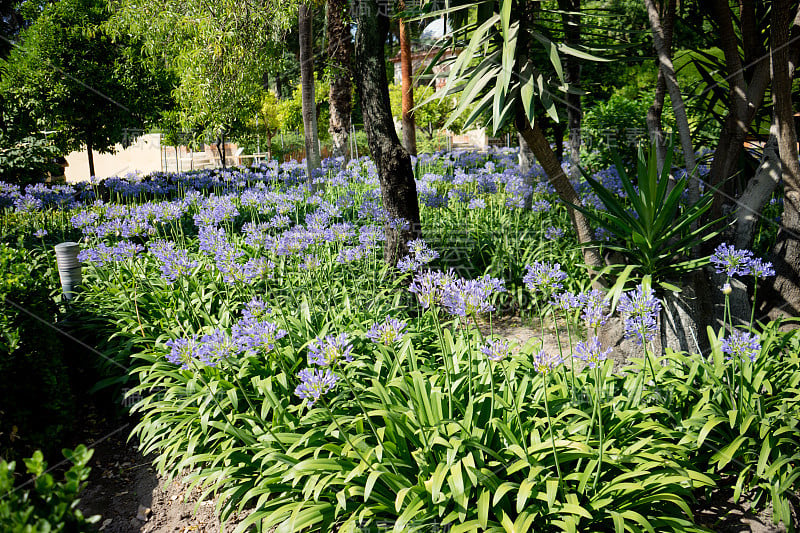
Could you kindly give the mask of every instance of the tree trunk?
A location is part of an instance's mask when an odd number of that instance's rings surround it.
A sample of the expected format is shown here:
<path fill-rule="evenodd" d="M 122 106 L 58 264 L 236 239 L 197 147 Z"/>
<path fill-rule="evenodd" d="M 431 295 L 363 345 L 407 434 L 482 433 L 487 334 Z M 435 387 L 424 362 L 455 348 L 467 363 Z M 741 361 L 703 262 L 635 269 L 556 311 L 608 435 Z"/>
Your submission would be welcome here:
<path fill-rule="evenodd" d="M 314 87 L 314 75 L 312 41 L 313 39 L 312 28 L 313 10 L 311 4 L 307 2 L 301 2 L 299 6 L 299 16 L 298 23 L 301 81 L 302 111 L 307 170 L 309 182 L 314 179 L 314 170 L 320 166 L 320 159 Z"/>
<path fill-rule="evenodd" d="M 522 104 L 520 101 L 517 105 L 516 120 L 516 127 L 548 176 L 550 182 L 554 187 L 558 195 L 566 204 L 569 216 L 577 233 L 579 243 L 584 244 L 594 240 L 593 231 L 585 215 L 571 207 L 571 205 L 581 205 L 580 199 L 558 161 L 556 156 L 538 124 L 531 125 L 522 108 Z M 583 246 L 584 260 L 589 267 L 600 268 L 603 264 L 602 259 L 597 249 L 591 246 Z"/>
<path fill-rule="evenodd" d="M 352 90 L 351 73 L 352 39 L 349 25 L 346 21 L 348 4 L 345 0 L 328 0 L 327 21 L 327 30 L 328 36 L 327 49 L 328 59 L 332 72 L 329 95 L 330 113 L 329 131 L 331 135 L 333 157 L 344 157 L 347 161 L 351 118 L 351 102 Z"/>
<path fill-rule="evenodd" d="M 360 98 L 369 148 L 378 171 L 383 206 L 387 213 L 388 219 L 385 227 L 386 237 L 384 256 L 387 263 L 395 265 L 399 259 L 408 253 L 407 241 L 421 236 L 419 209 L 416 188 L 410 157 L 399 141 L 392 118 L 385 64 L 384 43 L 388 30 L 388 20 L 385 13 L 379 13 L 377 0 L 357 0 L 356 8 L 357 18 L 357 31 L 355 41 L 355 64 L 360 75 L 355 78 Z M 395 222 L 402 218 L 408 225 L 402 226 Z"/>
<path fill-rule="evenodd" d="M 781 178 L 781 165 L 778 150 L 777 138 L 778 130 L 776 120 L 774 116 L 769 138 L 764 147 L 760 164 L 754 177 L 748 181 L 747 187 L 737 202 L 738 208 L 735 214 L 734 231 L 734 244 L 737 249 L 750 249 L 754 241 L 756 222 L 762 210 L 778 185 Z"/>
<path fill-rule="evenodd" d="M 521 133 L 518 133 L 519 148 L 518 157 L 519 171 L 521 176 L 527 179 L 527 175 L 535 162 L 535 158 L 530 148 Z"/>
<path fill-rule="evenodd" d="M 87 136 L 87 151 L 88 157 L 89 171 L 90 177 L 95 177 L 95 171 L 93 155 L 93 138 L 90 132 Z"/>
<path fill-rule="evenodd" d="M 663 109 L 666 93 L 666 81 L 663 72 L 659 66 L 658 70 L 654 100 L 653 104 L 648 110 L 646 119 L 650 141 L 656 151 L 657 167 L 659 175 L 661 174 L 666 157 L 666 142 L 662 125 L 662 119 Z M 675 16 L 676 0 L 669 0 L 663 21 L 664 37 L 665 45 L 671 54 L 671 47 Z M 674 181 L 671 176 L 670 184 Z"/>
<path fill-rule="evenodd" d="M 569 157 L 571 162 L 570 173 L 572 178 L 580 176 L 580 152 L 581 142 L 582 104 L 581 95 L 568 92 L 565 97 L 567 110 L 568 146 Z M 558 0 L 559 8 L 562 12 L 562 23 L 565 35 L 565 42 L 568 46 L 575 47 L 581 45 L 581 20 L 580 16 L 581 0 Z M 580 87 L 581 67 L 580 58 L 568 55 L 563 58 L 564 65 L 565 81 L 569 87 Z"/>
<path fill-rule="evenodd" d="M 773 250 L 773 259 L 776 275 L 772 288 L 780 298 L 772 303 L 777 306 L 774 310 L 777 314 L 796 316 L 800 313 L 800 163 L 798 159 L 797 134 L 795 129 L 792 105 L 792 80 L 790 76 L 790 55 L 788 49 L 790 22 L 786 14 L 789 9 L 789 0 L 776 0 L 772 5 L 771 36 L 770 40 L 773 75 L 772 91 L 778 132 L 777 139 L 784 186 L 784 209 L 776 244 Z"/>
<path fill-rule="evenodd" d="M 408 24 L 402 19 L 398 20 L 399 28 L 400 61 L 401 67 L 401 84 L 402 100 L 401 104 L 402 114 L 402 123 L 403 145 L 408 152 L 413 156 L 417 156 L 416 135 L 416 128 L 413 110 L 414 105 L 411 50 L 410 35 Z M 405 0 L 400 0 L 400 9 L 405 10 Z"/>
<path fill-rule="evenodd" d="M 653 36 L 654 44 L 659 60 L 660 68 L 664 75 L 668 92 L 670 96 L 686 165 L 686 170 L 689 176 L 688 185 L 688 201 L 690 205 L 695 204 L 699 199 L 699 180 L 695 172 L 696 163 L 689 125 L 683 100 L 666 40 L 664 29 L 661 24 L 660 17 L 653 0 L 645 0 Z"/>

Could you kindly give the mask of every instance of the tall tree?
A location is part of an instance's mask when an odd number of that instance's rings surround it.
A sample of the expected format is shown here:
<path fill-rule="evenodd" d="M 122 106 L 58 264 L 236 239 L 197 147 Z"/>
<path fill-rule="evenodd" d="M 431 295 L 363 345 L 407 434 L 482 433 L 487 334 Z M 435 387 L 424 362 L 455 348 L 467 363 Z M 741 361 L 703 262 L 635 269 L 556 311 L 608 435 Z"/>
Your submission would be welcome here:
<path fill-rule="evenodd" d="M 781 174 L 784 185 L 784 209 L 774 251 L 776 276 L 773 287 L 785 303 L 781 307 L 781 313 L 793 316 L 800 314 L 800 164 L 798 160 L 797 135 L 795 128 L 792 101 L 792 79 L 789 71 L 795 71 L 796 58 L 791 58 L 789 49 L 791 20 L 786 14 L 796 11 L 795 21 L 800 20 L 800 7 L 790 5 L 789 0 L 775 0 L 772 7 L 770 49 L 772 68 L 772 90 L 777 128 L 777 140 L 781 166 Z"/>
<path fill-rule="evenodd" d="M 315 100 L 313 51 L 313 34 L 312 30 L 313 8 L 309 1 L 302 1 L 299 6 L 298 26 L 302 96 L 302 109 L 307 171 L 309 180 L 313 179 L 315 170 L 320 166 L 320 155 L 317 122 L 317 114 Z"/>
<path fill-rule="evenodd" d="M 126 128 L 141 128 L 157 117 L 160 111 L 170 105 L 170 80 L 163 69 L 141 59 L 141 43 L 128 36 L 114 42 L 103 26 L 109 17 L 104 0 L 61 0 L 45 6 L 31 26 L 22 32 L 19 46 L 12 51 L 5 65 L 2 83 L 4 99 L 18 100 L 18 108 L 32 115 L 23 122 L 56 131 L 53 139 L 65 152 L 85 145 L 88 153 L 89 175 L 95 175 L 93 149 L 102 152 L 113 151 L 114 145 L 123 140 Z"/>
<path fill-rule="evenodd" d="M 399 141 L 392 118 L 385 65 L 384 44 L 388 32 L 389 20 L 378 8 L 377 0 L 356 0 L 357 26 L 355 41 L 355 60 L 357 72 L 357 88 L 360 98 L 369 148 L 378 171 L 383 206 L 388 217 L 386 225 L 385 260 L 390 264 L 394 264 L 408 252 L 407 242 L 421 235 L 419 208 L 415 183 L 410 157 Z"/>
<path fill-rule="evenodd" d="M 413 108 L 414 108 L 412 59 L 411 38 L 409 24 L 405 19 L 401 18 L 398 21 L 399 29 L 398 34 L 400 50 L 401 79 L 402 101 L 402 123 L 403 145 L 410 154 L 416 156 L 417 154 L 416 137 L 416 123 Z M 400 0 L 400 9 L 405 10 L 405 0 Z"/>
<path fill-rule="evenodd" d="M 117 36 L 137 35 L 143 38 L 147 54 L 167 67 L 178 79 L 174 93 L 179 109 L 180 127 L 185 131 L 191 131 L 199 138 L 218 138 L 220 131 L 230 135 L 247 125 L 255 113 L 254 97 L 262 93 L 265 73 L 274 72 L 285 64 L 280 60 L 287 46 L 281 40 L 298 13 L 297 1 L 265 2 L 258 0 L 242 0 L 235 2 L 196 0 L 152 0 L 145 2 L 134 0 L 111 0 L 110 9 L 113 15 L 108 25 Z"/>
<path fill-rule="evenodd" d="M 351 75 L 352 71 L 352 36 L 349 23 L 348 4 L 347 0 L 327 0 L 327 51 L 330 73 L 329 105 L 330 111 L 329 131 L 331 135 L 332 147 L 332 156 L 337 157 L 348 157 L 348 140 L 351 127 L 352 87 Z"/>

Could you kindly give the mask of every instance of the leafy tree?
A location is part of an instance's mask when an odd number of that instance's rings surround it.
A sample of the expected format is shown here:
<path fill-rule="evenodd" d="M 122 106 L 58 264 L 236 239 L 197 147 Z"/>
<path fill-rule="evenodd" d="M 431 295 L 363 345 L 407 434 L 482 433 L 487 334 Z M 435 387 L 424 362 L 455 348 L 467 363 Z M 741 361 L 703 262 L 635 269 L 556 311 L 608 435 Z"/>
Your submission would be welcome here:
<path fill-rule="evenodd" d="M 57 131 L 54 137 L 57 146 L 66 152 L 86 145 L 89 156 L 89 173 L 94 176 L 92 149 L 102 152 L 113 151 L 115 144 L 123 139 L 126 128 L 140 128 L 155 118 L 160 110 L 170 105 L 169 78 L 164 71 L 141 59 L 141 48 L 138 40 L 128 37 L 113 40 L 103 27 L 108 15 L 105 2 L 98 0 L 61 0 L 45 6 L 34 23 L 21 33 L 21 44 L 11 52 L 1 68 L 4 73 L 0 88 L 4 103 L 5 122 L 13 124 L 17 136 L 46 128 Z"/>
<path fill-rule="evenodd" d="M 266 75 L 279 71 L 284 63 L 281 59 L 285 46 L 279 41 L 297 13 L 297 2 L 252 1 L 236 2 L 225 0 L 209 2 L 197 0 L 155 0 L 143 3 L 133 0 L 115 0 L 112 4 L 114 15 L 108 24 L 118 36 L 129 33 L 142 36 L 147 54 L 164 65 L 178 78 L 175 96 L 180 112 L 180 124 L 183 129 L 216 138 L 244 129 L 255 110 L 252 105 L 254 98 L 263 91 Z"/>

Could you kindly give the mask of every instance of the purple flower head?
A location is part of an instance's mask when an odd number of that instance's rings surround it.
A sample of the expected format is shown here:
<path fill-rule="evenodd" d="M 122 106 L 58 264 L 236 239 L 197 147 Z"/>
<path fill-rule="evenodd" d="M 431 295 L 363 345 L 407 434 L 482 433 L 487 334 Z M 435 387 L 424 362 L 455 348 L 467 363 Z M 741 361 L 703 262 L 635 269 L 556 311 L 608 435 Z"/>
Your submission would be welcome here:
<path fill-rule="evenodd" d="M 261 352 L 268 352 L 273 350 L 275 346 L 275 342 L 289 333 L 285 330 L 279 329 L 276 323 L 243 318 L 232 327 L 232 337 L 237 344 L 241 345 L 248 354 L 257 354 Z"/>
<path fill-rule="evenodd" d="M 181 365 L 181 369 L 188 369 L 191 361 L 198 358 L 198 345 L 196 336 L 167 341 L 166 344 L 170 349 L 170 353 L 166 355 L 166 359 L 170 362 L 176 365 Z"/>
<path fill-rule="evenodd" d="M 445 274 L 439 271 L 427 271 L 417 273 L 409 287 L 409 291 L 416 294 L 423 308 L 427 309 L 434 305 L 440 305 L 442 301 L 442 296 L 444 288 L 450 284 L 456 277 L 450 273 Z"/>
<path fill-rule="evenodd" d="M 754 258 L 750 263 L 751 274 L 757 278 L 762 279 L 770 277 L 775 276 L 775 271 L 771 262 L 764 261 L 760 258 Z"/>
<path fill-rule="evenodd" d="M 551 302 L 554 307 L 561 310 L 568 311 L 580 308 L 582 304 L 580 297 L 571 292 L 565 292 L 554 295 Z"/>
<path fill-rule="evenodd" d="M 309 368 L 299 371 L 297 375 L 300 380 L 300 384 L 295 388 L 295 393 L 301 400 L 309 399 L 309 408 L 324 395 L 334 388 L 339 378 L 329 369 L 312 369 Z"/>
<path fill-rule="evenodd" d="M 149 247 L 150 251 L 160 262 L 160 267 L 162 274 L 162 278 L 170 282 L 174 282 L 179 277 L 189 275 L 199 264 L 197 261 L 188 259 L 188 252 L 183 249 L 176 249 L 173 241 L 155 241 L 150 243 Z"/>
<path fill-rule="evenodd" d="M 439 257 L 439 253 L 431 249 L 425 241 L 421 239 L 415 239 L 408 242 L 408 247 L 415 262 L 419 265 L 427 264 Z"/>
<path fill-rule="evenodd" d="M 302 257 L 303 261 L 299 264 L 299 268 L 303 270 L 313 270 L 320 267 L 322 264 L 320 260 L 315 254 L 307 253 Z"/>
<path fill-rule="evenodd" d="M 490 303 L 490 298 L 494 292 L 505 292 L 504 281 L 486 275 L 481 278 L 474 280 L 457 279 L 443 287 L 442 298 L 442 306 L 451 314 L 464 317 L 491 311 L 495 309 Z"/>
<path fill-rule="evenodd" d="M 352 362 L 352 345 L 349 344 L 346 333 L 342 333 L 334 337 L 330 335 L 323 338 L 318 337 L 309 345 L 308 352 L 308 363 L 324 367 L 328 367 L 337 364 L 341 361 L 348 362 Z"/>
<path fill-rule="evenodd" d="M 553 241 L 559 239 L 563 237 L 565 233 L 563 229 L 555 226 L 551 226 L 545 229 L 545 239 Z"/>
<path fill-rule="evenodd" d="M 215 329 L 214 331 L 201 337 L 199 341 L 197 351 L 198 359 L 203 363 L 209 366 L 216 366 L 221 360 L 225 360 L 234 357 L 242 352 L 244 348 L 239 339 L 235 339 L 230 335 L 220 329 Z"/>
<path fill-rule="evenodd" d="M 407 325 L 406 321 L 402 321 L 387 316 L 383 323 L 375 323 L 369 330 L 366 335 L 371 341 L 377 344 L 382 344 L 389 346 L 401 341 L 404 335 L 402 331 Z"/>
<path fill-rule="evenodd" d="M 536 291 L 555 292 L 563 287 L 561 282 L 568 276 L 560 268 L 560 264 L 553 265 L 542 262 L 535 262 L 531 265 L 526 265 L 527 273 L 522 279 L 528 289 L 532 292 Z"/>
<path fill-rule="evenodd" d="M 579 296 L 584 309 L 580 317 L 586 322 L 587 328 L 591 329 L 595 329 L 606 323 L 608 316 L 608 310 L 609 302 L 605 293 L 598 289 L 594 289 Z"/>
<path fill-rule="evenodd" d="M 261 321 L 272 316 L 272 310 L 260 297 L 256 296 L 247 303 L 242 311 L 242 318 L 245 319 L 257 321 Z"/>
<path fill-rule="evenodd" d="M 470 200 L 467 207 L 471 210 L 485 209 L 486 207 L 486 203 L 484 199 L 478 198 L 472 198 L 474 199 Z"/>
<path fill-rule="evenodd" d="M 544 350 L 540 350 L 539 352 L 533 355 L 533 362 L 534 368 L 539 374 L 546 375 L 555 369 L 558 365 L 562 363 L 562 359 L 560 355 L 556 354 L 549 354 Z"/>
<path fill-rule="evenodd" d="M 533 212 L 542 212 L 547 211 L 551 209 L 551 205 L 548 201 L 544 200 L 539 200 L 532 203 L 531 208 Z"/>
<path fill-rule="evenodd" d="M 48 234 L 47 230 L 43 229 L 38 229 L 32 234 L 37 238 L 42 238 Z"/>
<path fill-rule="evenodd" d="M 641 284 L 635 290 L 624 293 L 619 299 L 618 309 L 624 319 L 624 334 L 626 338 L 632 339 L 640 346 L 654 338 L 657 332 L 657 319 L 661 310 L 661 304 L 654 296 L 651 287 L 645 290 Z"/>
<path fill-rule="evenodd" d="M 738 329 L 733 331 L 729 337 L 722 339 L 721 344 L 721 348 L 722 352 L 727 354 L 732 358 L 739 358 L 743 359 L 747 358 L 754 363 L 761 349 L 758 335 L 751 334 L 747 332 Z"/>
<path fill-rule="evenodd" d="M 510 347 L 508 341 L 505 339 L 494 339 L 492 340 L 488 340 L 484 346 L 480 347 L 480 351 L 492 361 L 501 361 L 510 355 Z"/>
<path fill-rule="evenodd" d="M 399 260 L 397 264 L 397 268 L 402 272 L 411 272 L 416 270 L 421 265 L 416 262 L 409 254 Z"/>
<path fill-rule="evenodd" d="M 751 273 L 751 266 L 753 258 L 753 254 L 748 250 L 737 250 L 731 245 L 722 242 L 716 249 L 710 260 L 715 265 L 717 273 L 725 273 L 729 277 L 736 275 L 747 275 Z"/>
<path fill-rule="evenodd" d="M 594 368 L 601 362 L 606 360 L 611 351 L 610 348 L 604 351 L 603 351 L 600 343 L 598 337 L 592 337 L 586 341 L 579 341 L 575 347 L 575 356 L 587 362 L 587 363 L 590 368 Z"/>

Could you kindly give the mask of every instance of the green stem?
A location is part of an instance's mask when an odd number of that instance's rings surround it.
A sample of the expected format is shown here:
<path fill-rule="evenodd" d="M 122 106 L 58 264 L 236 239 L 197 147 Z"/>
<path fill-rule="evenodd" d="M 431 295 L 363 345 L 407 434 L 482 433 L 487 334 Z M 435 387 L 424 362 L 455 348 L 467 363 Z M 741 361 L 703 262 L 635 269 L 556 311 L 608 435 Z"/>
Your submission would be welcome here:
<path fill-rule="evenodd" d="M 563 491 L 563 479 L 560 467 L 560 464 L 554 438 L 551 418 L 549 409 L 548 396 L 549 372 L 544 375 L 544 397 L 545 409 L 548 421 L 548 425 L 552 449 L 554 454 L 554 459 L 559 481 L 559 488 Z"/>

